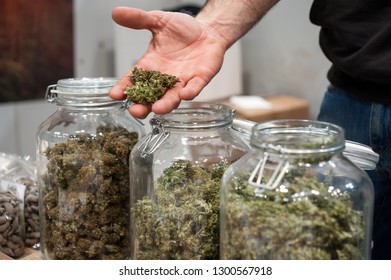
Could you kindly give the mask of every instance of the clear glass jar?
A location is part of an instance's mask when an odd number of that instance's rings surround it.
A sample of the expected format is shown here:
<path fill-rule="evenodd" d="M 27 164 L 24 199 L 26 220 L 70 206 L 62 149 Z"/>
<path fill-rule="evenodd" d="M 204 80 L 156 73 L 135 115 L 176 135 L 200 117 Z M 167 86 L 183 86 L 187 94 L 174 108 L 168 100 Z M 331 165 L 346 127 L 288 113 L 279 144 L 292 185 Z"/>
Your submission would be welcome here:
<path fill-rule="evenodd" d="M 155 115 L 151 120 L 152 132 L 139 141 L 131 153 L 131 229 L 132 259 L 219 259 L 219 233 L 220 183 L 222 175 L 228 165 L 236 161 L 247 152 L 247 148 L 242 142 L 232 131 L 231 126 L 235 113 L 232 109 L 224 105 L 193 102 L 182 102 L 182 105 L 171 113 L 164 115 Z"/>
<path fill-rule="evenodd" d="M 350 161 L 343 153 L 345 145 L 344 132 L 342 128 L 328 123 L 304 120 L 279 120 L 256 124 L 251 135 L 251 151 L 229 167 L 222 178 L 221 217 L 221 259 L 370 259 L 370 252 L 374 192 L 372 183 L 366 172 Z"/>
<path fill-rule="evenodd" d="M 108 95 L 109 90 L 118 80 L 110 78 L 83 78 L 81 79 L 63 79 L 58 81 L 57 85 L 49 86 L 46 95 L 46 100 L 56 104 L 56 111 L 39 126 L 37 133 L 37 178 L 39 189 L 39 195 L 41 230 L 41 251 L 44 259 L 128 259 L 130 250 L 129 243 L 130 218 L 129 205 L 129 153 L 139 139 L 145 135 L 144 128 L 127 113 L 125 102 L 112 100 Z"/>

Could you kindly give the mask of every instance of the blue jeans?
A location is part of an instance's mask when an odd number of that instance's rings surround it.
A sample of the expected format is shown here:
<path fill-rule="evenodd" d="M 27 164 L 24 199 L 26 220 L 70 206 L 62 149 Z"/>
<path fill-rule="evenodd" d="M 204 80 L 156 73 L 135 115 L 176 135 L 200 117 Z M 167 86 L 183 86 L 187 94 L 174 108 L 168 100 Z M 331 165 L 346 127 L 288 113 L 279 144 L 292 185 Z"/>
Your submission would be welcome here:
<path fill-rule="evenodd" d="M 387 105 L 362 101 L 337 88 L 330 86 L 324 96 L 320 109 L 318 120 L 333 123 L 339 125 L 344 128 L 346 139 L 362 143 L 372 147 L 375 152 L 379 154 L 380 158 L 376 170 L 367 171 L 374 185 L 375 191 L 375 203 L 373 227 L 373 240 L 372 259 L 384 259 L 391 260 L 391 155 L 391 105 Z"/>

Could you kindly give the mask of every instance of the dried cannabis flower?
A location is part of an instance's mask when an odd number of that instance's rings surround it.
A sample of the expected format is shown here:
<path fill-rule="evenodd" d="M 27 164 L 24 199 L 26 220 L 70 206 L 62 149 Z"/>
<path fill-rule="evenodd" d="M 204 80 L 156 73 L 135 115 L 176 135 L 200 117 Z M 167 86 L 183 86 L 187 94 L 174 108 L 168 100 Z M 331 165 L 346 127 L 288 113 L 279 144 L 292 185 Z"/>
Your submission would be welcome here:
<path fill-rule="evenodd" d="M 132 221 L 134 225 L 134 236 L 137 240 L 137 259 L 219 259 L 219 220 L 220 198 L 220 182 L 227 165 L 225 161 L 213 166 L 210 171 L 190 161 L 180 160 L 172 164 L 155 183 L 154 193 L 152 198 L 145 197 L 134 204 L 131 209 Z"/>
<path fill-rule="evenodd" d="M 108 126 L 98 127 L 96 136 L 86 135 L 75 135 L 66 142 L 47 149 L 46 154 L 48 160 L 47 171 L 43 178 L 45 184 L 43 188 L 43 215 L 45 222 L 43 226 L 43 245 L 49 256 L 55 259 L 127 259 L 129 255 L 129 233 L 130 228 L 129 189 L 129 169 L 128 158 L 131 150 L 138 140 L 137 133 L 128 131 L 124 128 Z"/>
<path fill-rule="evenodd" d="M 132 82 L 132 86 L 126 86 L 123 93 L 127 95 L 127 99 L 134 103 L 141 104 L 150 104 L 154 103 L 164 95 L 167 90 L 172 88 L 180 81 L 177 77 L 167 74 L 162 73 L 158 71 L 148 70 L 143 70 L 145 69 L 135 67 L 131 74 L 129 76 Z"/>
<path fill-rule="evenodd" d="M 266 190 L 260 191 L 247 183 L 248 177 L 243 174 L 235 177 L 228 190 L 225 200 L 225 209 L 223 219 L 225 225 L 223 243 L 224 248 L 222 258 L 227 259 L 311 259 L 315 260 L 326 259 L 362 259 L 361 247 L 364 243 L 364 236 L 363 227 L 364 219 L 363 212 L 354 209 L 348 193 L 338 190 L 331 192 L 328 185 L 318 181 L 314 178 L 307 178 L 299 176 L 292 176 L 274 190 Z"/>

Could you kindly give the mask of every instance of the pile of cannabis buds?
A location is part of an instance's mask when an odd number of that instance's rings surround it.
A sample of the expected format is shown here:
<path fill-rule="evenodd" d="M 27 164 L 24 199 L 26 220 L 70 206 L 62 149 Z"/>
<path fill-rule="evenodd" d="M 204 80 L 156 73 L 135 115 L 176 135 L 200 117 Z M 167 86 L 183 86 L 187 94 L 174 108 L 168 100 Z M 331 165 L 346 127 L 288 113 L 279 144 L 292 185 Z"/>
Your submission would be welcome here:
<path fill-rule="evenodd" d="M 123 93 L 127 95 L 127 99 L 134 103 L 141 104 L 150 104 L 154 103 L 164 95 L 167 90 L 172 88 L 180 81 L 177 77 L 157 71 L 151 70 L 144 70 L 144 69 L 135 67 L 132 72 L 129 76 L 133 86 L 126 86 Z"/>
<path fill-rule="evenodd" d="M 219 259 L 219 220 L 220 198 L 220 184 L 222 176 L 228 165 L 225 161 L 213 165 L 211 169 L 204 168 L 191 161 L 181 160 L 172 163 L 155 182 L 153 197 L 144 197 L 135 202 L 131 208 L 131 216 L 134 224 L 133 237 L 137 240 L 136 259 L 166 259 L 170 260 L 177 259 L 197 260 L 204 259 Z"/>
<path fill-rule="evenodd" d="M 333 259 L 362 259 L 361 246 L 364 242 L 363 224 L 364 220 L 363 211 L 355 209 L 349 196 L 348 192 L 337 189 L 330 193 L 328 183 L 320 182 L 314 177 L 302 177 L 298 174 L 286 176 L 284 184 L 273 190 L 265 190 L 261 193 L 257 192 L 255 187 L 248 183 L 249 174 L 237 174 L 230 184 L 227 190 L 224 213 L 225 227 L 221 230 L 224 234 L 221 245 L 224 249 L 221 258 L 226 259 L 296 259 L 303 260 L 310 259 L 314 260 Z"/>
<path fill-rule="evenodd" d="M 43 189 L 43 214 L 46 222 L 42 234 L 44 238 L 41 244 L 52 259 L 124 259 L 128 258 L 130 218 L 129 220 L 129 166 L 128 159 L 130 151 L 138 140 L 137 132 L 129 132 L 124 128 L 107 125 L 97 128 L 96 136 L 81 134 L 72 136 L 67 142 L 58 144 L 45 150 L 48 161 L 47 172 L 43 177 L 44 184 Z"/>

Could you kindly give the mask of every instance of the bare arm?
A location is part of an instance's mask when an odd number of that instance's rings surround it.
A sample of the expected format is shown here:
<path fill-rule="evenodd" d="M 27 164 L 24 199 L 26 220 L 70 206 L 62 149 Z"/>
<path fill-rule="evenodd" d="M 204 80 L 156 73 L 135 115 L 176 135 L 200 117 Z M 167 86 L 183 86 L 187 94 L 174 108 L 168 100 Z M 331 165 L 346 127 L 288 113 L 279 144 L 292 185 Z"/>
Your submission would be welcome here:
<path fill-rule="evenodd" d="M 279 0 L 208 0 L 204 7 L 197 16 L 196 19 L 210 27 L 220 34 L 225 40 L 228 48 L 235 42 L 238 40 L 254 26 Z"/>
<path fill-rule="evenodd" d="M 176 108 L 182 100 L 193 100 L 218 72 L 221 68 L 226 50 L 237 40 L 247 32 L 278 0 L 209 0 L 196 18 L 180 13 L 157 11 L 145 11 L 132 8 L 120 7 L 113 9 L 112 16 L 115 22 L 123 26 L 134 29 L 145 29 L 150 31 L 153 36 L 147 50 L 134 67 L 138 67 L 158 71 L 176 76 L 181 80 L 176 86 L 166 92 L 164 96 L 152 105 L 142 104 L 132 104 L 128 111 L 135 117 L 144 118 L 152 111 L 159 114 L 165 114 Z M 132 68 L 110 91 L 110 96 L 114 99 L 124 99 L 124 87 L 131 84 L 128 75 L 132 72 Z"/>

